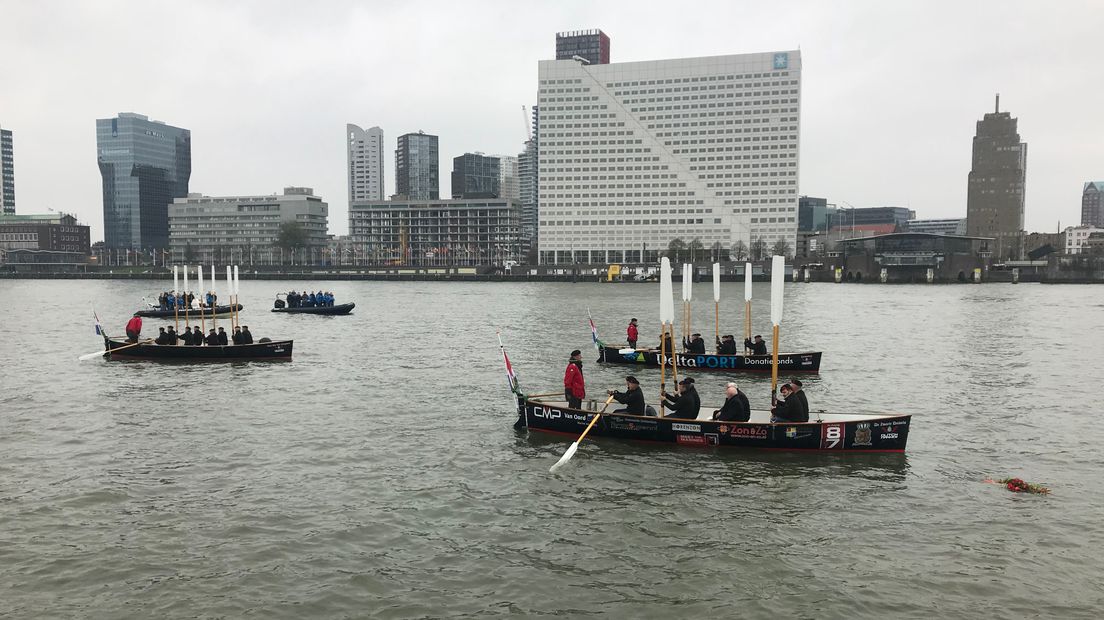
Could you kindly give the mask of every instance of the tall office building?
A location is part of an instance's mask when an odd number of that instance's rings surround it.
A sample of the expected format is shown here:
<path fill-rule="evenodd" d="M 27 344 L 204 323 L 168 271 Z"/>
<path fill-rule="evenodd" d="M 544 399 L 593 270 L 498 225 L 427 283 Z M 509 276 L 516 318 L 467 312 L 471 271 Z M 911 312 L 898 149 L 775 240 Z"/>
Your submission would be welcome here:
<path fill-rule="evenodd" d="M 398 138 L 398 147 L 395 152 L 396 162 L 396 196 L 409 200 L 439 200 L 439 160 L 438 137 L 420 132 L 405 134 Z"/>
<path fill-rule="evenodd" d="M 499 196 L 506 199 L 514 201 L 520 201 L 519 157 L 515 156 L 499 155 L 495 158 L 499 159 Z"/>
<path fill-rule="evenodd" d="M 480 153 L 466 153 L 453 159 L 453 169 L 451 179 L 452 197 L 465 199 L 470 198 L 496 198 L 500 196 L 500 160 L 496 157 L 486 156 Z"/>
<path fill-rule="evenodd" d="M 385 192 L 384 177 L 384 138 L 382 128 L 372 127 L 366 130 L 354 124 L 346 124 L 348 163 L 349 202 L 383 200 Z"/>
<path fill-rule="evenodd" d="M 1101 227 L 1104 228 L 1104 181 L 1084 183 L 1082 202 L 1081 226 Z"/>
<path fill-rule="evenodd" d="M 175 198 L 187 196 L 191 168 L 190 155 L 190 131 L 168 125 L 139 114 L 121 113 L 115 118 L 96 120 L 98 163 L 102 178 L 105 236 L 105 245 L 110 248 L 166 248 L 169 242 L 168 225 L 168 207 Z"/>
<path fill-rule="evenodd" d="M 15 213 L 14 157 L 13 152 L 13 136 L 10 130 L 0 129 L 0 214 L 10 215 Z"/>
<path fill-rule="evenodd" d="M 1012 118 L 1008 112 L 999 112 L 999 94 L 994 112 L 985 114 L 982 120 L 977 122 L 977 133 L 973 140 L 972 168 L 968 177 L 967 214 L 967 229 L 970 236 L 990 237 L 994 239 L 989 248 L 995 259 L 1021 259 L 1024 225 L 1027 144 L 1022 142 L 1017 131 L 1017 119 Z"/>
<path fill-rule="evenodd" d="M 571 60 L 576 56 L 584 58 L 592 65 L 610 63 L 610 38 L 599 29 L 556 33 L 556 60 Z"/>
<path fill-rule="evenodd" d="M 675 239 L 725 247 L 762 238 L 769 246 L 780 240 L 795 247 L 798 210 L 798 164 L 801 56 L 799 50 L 727 56 L 594 65 L 565 60 L 539 62 L 539 261 L 543 263 L 651 261 Z"/>

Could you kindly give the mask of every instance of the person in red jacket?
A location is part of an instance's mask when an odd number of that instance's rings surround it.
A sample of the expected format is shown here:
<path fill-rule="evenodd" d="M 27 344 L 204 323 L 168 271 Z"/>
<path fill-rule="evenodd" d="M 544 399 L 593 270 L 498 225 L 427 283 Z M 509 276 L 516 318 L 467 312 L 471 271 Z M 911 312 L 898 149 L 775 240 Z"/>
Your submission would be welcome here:
<path fill-rule="evenodd" d="M 142 319 L 138 316 L 133 316 L 126 325 L 125 330 L 129 342 L 137 342 L 138 338 L 139 338 L 142 326 Z"/>
<path fill-rule="evenodd" d="M 638 331 L 637 320 L 636 318 L 632 318 L 627 328 L 627 337 L 628 347 L 634 349 L 636 348 L 638 337 Z"/>
<path fill-rule="evenodd" d="M 567 400 L 569 408 L 580 409 L 582 400 L 585 396 L 585 384 L 582 371 L 581 350 L 573 350 L 570 355 L 570 359 L 565 371 L 564 382 L 565 396 Z"/>

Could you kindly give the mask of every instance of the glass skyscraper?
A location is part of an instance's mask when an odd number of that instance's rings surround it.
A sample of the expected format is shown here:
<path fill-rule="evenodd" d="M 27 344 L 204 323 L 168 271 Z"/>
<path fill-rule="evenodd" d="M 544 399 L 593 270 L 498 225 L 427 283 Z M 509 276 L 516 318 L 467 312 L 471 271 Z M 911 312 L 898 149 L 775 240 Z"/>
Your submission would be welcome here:
<path fill-rule="evenodd" d="M 398 138 L 398 147 L 396 151 L 396 195 L 411 200 L 439 200 L 439 160 L 438 137 L 420 131 L 416 133 L 404 134 Z"/>
<path fill-rule="evenodd" d="M 476 153 L 467 153 L 453 159 L 453 167 L 451 189 L 453 198 L 497 198 L 501 196 L 500 159 L 496 157 L 490 157 Z"/>
<path fill-rule="evenodd" d="M 190 131 L 151 120 L 141 114 L 121 113 L 116 118 L 96 120 L 98 163 L 102 178 L 105 238 L 106 246 L 112 248 L 167 248 L 169 244 L 168 209 L 174 198 L 187 197 L 191 167 L 190 156 Z"/>

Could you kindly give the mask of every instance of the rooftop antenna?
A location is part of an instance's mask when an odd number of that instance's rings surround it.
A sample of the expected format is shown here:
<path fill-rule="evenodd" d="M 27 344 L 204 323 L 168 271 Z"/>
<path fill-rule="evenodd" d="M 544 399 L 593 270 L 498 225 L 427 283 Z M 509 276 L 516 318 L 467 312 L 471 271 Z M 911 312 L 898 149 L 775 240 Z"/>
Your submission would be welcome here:
<path fill-rule="evenodd" d="M 995 113 L 999 113 L 999 93 L 997 93 L 995 99 Z"/>

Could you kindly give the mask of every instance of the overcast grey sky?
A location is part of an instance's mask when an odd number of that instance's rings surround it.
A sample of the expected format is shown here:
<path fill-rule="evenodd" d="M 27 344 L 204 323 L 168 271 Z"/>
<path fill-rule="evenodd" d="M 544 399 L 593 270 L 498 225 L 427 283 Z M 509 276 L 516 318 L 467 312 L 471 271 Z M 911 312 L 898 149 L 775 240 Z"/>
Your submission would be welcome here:
<path fill-rule="evenodd" d="M 1030 232 L 1079 223 L 1082 182 L 1104 179 L 1104 84 L 1101 76 L 1104 2 L 941 2 L 602 2 L 566 0 L 538 2 L 137 1 L 64 2 L 0 0 L 0 126 L 15 131 L 16 199 L 19 213 L 68 210 L 92 226 L 92 239 L 102 239 L 102 204 L 95 148 L 95 119 L 133 111 L 192 131 L 192 191 L 212 195 L 269 194 L 287 185 L 309 185 L 330 204 L 330 232 L 347 232 L 344 124 L 383 127 L 388 147 L 386 191 L 394 192 L 393 148 L 398 134 L 420 130 L 440 135 L 442 195 L 447 195 L 452 157 L 468 151 L 516 155 L 526 137 L 521 107 L 535 104 L 537 61 L 553 57 L 555 31 L 601 27 L 610 37 L 613 62 L 701 56 L 801 48 L 803 62 L 800 192 L 855 206 L 906 205 L 923 217 L 963 217 L 974 126 L 1001 93 L 1001 108 L 1013 113 L 1028 149 L 1026 226 Z"/>

